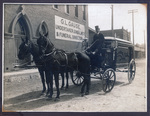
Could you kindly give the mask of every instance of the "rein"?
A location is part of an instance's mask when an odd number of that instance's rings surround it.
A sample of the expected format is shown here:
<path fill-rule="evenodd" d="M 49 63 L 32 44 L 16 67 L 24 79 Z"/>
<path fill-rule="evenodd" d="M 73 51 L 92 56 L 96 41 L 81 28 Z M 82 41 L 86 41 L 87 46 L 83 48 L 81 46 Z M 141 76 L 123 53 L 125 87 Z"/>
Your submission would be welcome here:
<path fill-rule="evenodd" d="M 15 65 L 14 68 L 20 67 L 24 67 L 25 66 L 29 63 L 33 62 L 33 60 L 28 62 L 27 62 L 20 65 Z"/>

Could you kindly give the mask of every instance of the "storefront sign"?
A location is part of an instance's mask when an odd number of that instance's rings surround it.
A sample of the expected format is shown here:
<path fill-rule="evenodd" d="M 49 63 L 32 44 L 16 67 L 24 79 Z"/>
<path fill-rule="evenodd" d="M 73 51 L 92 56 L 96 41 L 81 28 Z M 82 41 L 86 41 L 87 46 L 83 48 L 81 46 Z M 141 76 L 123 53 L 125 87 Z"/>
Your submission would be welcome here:
<path fill-rule="evenodd" d="M 85 26 L 80 24 L 64 18 L 57 16 L 55 16 L 55 38 L 58 39 L 64 40 L 75 41 L 82 41 L 85 37 Z"/>

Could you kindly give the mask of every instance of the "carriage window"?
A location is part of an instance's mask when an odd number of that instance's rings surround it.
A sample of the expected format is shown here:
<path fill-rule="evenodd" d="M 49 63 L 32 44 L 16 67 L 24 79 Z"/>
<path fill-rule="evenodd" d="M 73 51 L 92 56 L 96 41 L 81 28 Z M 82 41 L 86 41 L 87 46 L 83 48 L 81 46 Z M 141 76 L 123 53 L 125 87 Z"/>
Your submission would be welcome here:
<path fill-rule="evenodd" d="M 75 17 L 78 17 L 78 5 L 75 5 Z"/>

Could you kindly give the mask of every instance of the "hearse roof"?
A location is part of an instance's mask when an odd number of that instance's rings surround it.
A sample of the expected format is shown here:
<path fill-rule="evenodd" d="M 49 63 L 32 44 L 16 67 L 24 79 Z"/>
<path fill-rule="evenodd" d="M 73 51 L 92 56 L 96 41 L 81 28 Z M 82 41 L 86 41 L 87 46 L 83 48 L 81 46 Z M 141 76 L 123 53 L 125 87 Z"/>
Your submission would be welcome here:
<path fill-rule="evenodd" d="M 129 41 L 125 40 L 118 38 L 117 38 L 106 36 L 105 38 L 106 40 L 110 40 L 115 41 L 115 40 L 121 42 L 131 44 L 133 44 Z"/>

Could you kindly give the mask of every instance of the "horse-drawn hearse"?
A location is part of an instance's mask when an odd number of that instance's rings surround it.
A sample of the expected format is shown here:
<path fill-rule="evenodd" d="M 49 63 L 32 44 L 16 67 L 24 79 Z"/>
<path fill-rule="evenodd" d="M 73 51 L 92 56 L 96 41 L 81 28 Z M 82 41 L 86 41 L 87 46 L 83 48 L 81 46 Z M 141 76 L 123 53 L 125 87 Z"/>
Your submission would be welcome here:
<path fill-rule="evenodd" d="M 128 79 L 130 84 L 134 80 L 136 69 L 136 67 L 134 59 L 134 47 L 131 42 L 116 38 L 110 37 L 105 37 L 105 40 L 101 53 L 96 56 L 89 57 L 85 52 L 76 52 L 66 53 L 65 51 L 57 49 L 48 37 L 48 33 L 46 34 L 40 34 L 40 36 L 37 40 L 36 44 L 26 38 L 25 40 L 23 39 L 19 49 L 18 59 L 24 59 L 29 53 L 33 55 L 33 59 L 39 71 L 43 85 L 43 89 L 42 93 L 45 92 L 46 88 L 45 84 L 44 75 L 46 76 L 46 81 L 48 89 L 47 93 L 50 93 L 49 98 L 52 98 L 53 92 L 53 76 L 54 74 L 56 88 L 57 92 L 56 99 L 59 99 L 60 92 L 59 89 L 59 73 L 64 72 L 68 73 L 69 72 L 74 72 L 74 75 L 71 76 L 72 80 L 72 82 L 76 85 L 82 85 L 81 90 L 81 95 L 89 93 L 90 79 L 91 78 L 93 73 L 94 74 L 97 80 L 97 78 L 102 80 L 102 87 L 104 92 L 110 92 L 113 88 L 115 84 L 116 79 L 116 75 L 115 72 L 127 72 L 128 74 Z M 94 62 L 96 61 L 98 65 L 94 65 L 92 64 L 93 60 Z M 124 70 L 120 70 L 120 68 L 124 68 Z M 98 57 L 100 60 L 95 59 Z M 93 68 L 91 70 L 91 67 L 95 67 Z"/>
<path fill-rule="evenodd" d="M 99 55 L 99 57 L 102 59 L 99 61 L 97 61 L 97 64 L 101 63 L 99 64 L 101 65 L 96 66 L 94 70 L 91 70 L 90 74 L 94 74 L 93 78 L 100 79 L 102 80 L 102 87 L 104 92 L 110 92 L 113 88 L 116 80 L 116 76 L 115 72 L 124 72 L 128 73 L 128 80 L 131 84 L 134 79 L 136 70 L 136 66 L 134 58 L 134 47 L 132 43 L 128 41 L 117 38 L 111 37 L 105 37 L 105 41 L 101 52 Z M 73 76 L 72 80 L 75 85 L 81 85 L 83 82 L 83 77 L 81 76 Z"/>

